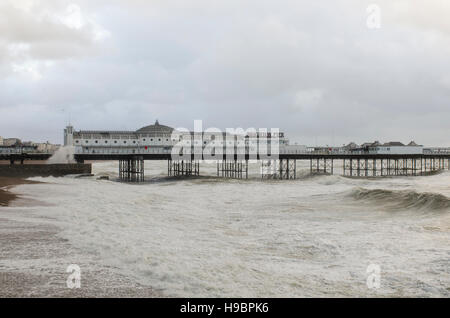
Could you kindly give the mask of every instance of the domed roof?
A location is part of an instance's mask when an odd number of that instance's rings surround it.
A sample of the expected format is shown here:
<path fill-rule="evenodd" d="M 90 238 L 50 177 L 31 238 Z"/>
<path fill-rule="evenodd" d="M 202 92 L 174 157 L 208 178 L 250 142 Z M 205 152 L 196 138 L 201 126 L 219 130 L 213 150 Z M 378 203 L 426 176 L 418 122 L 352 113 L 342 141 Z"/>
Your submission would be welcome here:
<path fill-rule="evenodd" d="M 158 121 L 157 119 L 155 123 L 155 124 L 146 126 L 141 128 L 136 131 L 138 133 L 166 133 L 164 134 L 171 133 L 175 129 L 164 125 L 160 125 Z"/>

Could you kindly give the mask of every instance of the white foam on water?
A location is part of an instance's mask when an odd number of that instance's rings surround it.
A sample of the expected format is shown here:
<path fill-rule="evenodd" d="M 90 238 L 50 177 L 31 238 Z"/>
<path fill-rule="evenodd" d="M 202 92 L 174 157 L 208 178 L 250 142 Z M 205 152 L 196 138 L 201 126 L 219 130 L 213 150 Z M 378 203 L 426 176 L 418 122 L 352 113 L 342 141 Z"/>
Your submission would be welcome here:
<path fill-rule="evenodd" d="M 263 181 L 257 178 L 258 166 L 252 167 L 253 180 L 225 180 L 213 178 L 185 180 L 162 179 L 167 170 L 166 162 L 146 162 L 146 177 L 156 177 L 158 181 L 138 185 L 89 179 L 61 178 L 34 178 L 48 183 L 18 186 L 15 191 L 51 203 L 52 206 L 27 208 L 34 214 L 49 217 L 38 221 L 56 224 L 62 228 L 61 236 L 69 240 L 72 245 L 99 256 L 101 261 L 134 280 L 161 290 L 168 296 L 247 297 L 347 296 L 449 296 L 450 216 L 449 211 L 424 214 L 414 210 L 391 211 L 371 202 L 353 200 L 347 194 L 356 188 L 434 191 L 450 197 L 449 174 L 417 178 L 392 178 L 372 180 L 359 180 L 333 176 L 315 177 L 292 181 Z M 381 288 L 377 290 L 368 289 L 366 268 L 371 263 L 380 265 L 382 271 Z M 117 176 L 117 162 L 94 163 L 94 173 Z M 201 174 L 215 175 L 215 165 L 202 166 Z M 299 170 L 309 168 L 300 164 Z"/>
<path fill-rule="evenodd" d="M 74 156 L 75 151 L 75 147 L 71 146 L 62 146 L 64 147 L 60 147 L 48 160 L 48 164 L 62 164 L 75 163 Z"/>

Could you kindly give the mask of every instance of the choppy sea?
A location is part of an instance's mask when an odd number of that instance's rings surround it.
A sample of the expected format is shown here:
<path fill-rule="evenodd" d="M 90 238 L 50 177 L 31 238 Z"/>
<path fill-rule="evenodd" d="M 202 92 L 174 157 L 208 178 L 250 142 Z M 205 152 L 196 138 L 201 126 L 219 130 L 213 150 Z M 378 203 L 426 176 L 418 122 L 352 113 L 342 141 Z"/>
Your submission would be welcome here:
<path fill-rule="evenodd" d="M 239 297 L 412 296 L 450 296 L 450 172 L 444 172 L 433 176 L 368 179 L 355 179 L 338 176 L 308 176 L 309 164 L 298 164 L 299 179 L 289 181 L 261 180 L 257 165 L 252 165 L 249 180 L 226 180 L 215 177 L 216 165 L 201 164 L 201 178 L 179 180 L 168 178 L 166 162 L 146 162 L 146 182 L 139 184 L 117 183 L 118 162 L 100 162 L 93 165 L 95 175 L 109 175 L 110 181 L 69 176 L 58 178 L 32 178 L 46 183 L 17 186 L 14 191 L 26 197 L 44 201 L 45 205 L 12 208 L 42 217 L 37 219 L 57 225 L 62 230 L 59 234 L 74 246 L 95 255 L 106 265 L 141 284 L 151 286 L 169 296 Z M 379 285 L 367 284 L 377 274 Z M 371 271 L 379 267 L 379 273 Z"/>

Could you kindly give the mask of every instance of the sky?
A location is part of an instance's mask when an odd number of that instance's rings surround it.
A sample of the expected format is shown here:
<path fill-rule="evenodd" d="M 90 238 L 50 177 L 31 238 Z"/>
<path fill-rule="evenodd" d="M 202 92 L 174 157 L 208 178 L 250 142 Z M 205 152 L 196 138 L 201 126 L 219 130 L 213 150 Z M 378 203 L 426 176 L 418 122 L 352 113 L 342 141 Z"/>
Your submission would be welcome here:
<path fill-rule="evenodd" d="M 310 145 L 342 145 L 350 142 L 383 141 L 414 141 L 429 146 L 450 146 L 450 0 L 440 0 L 203 0 L 0 0 L 0 136 L 62 143 L 64 127 L 70 122 L 76 129 L 107 130 L 135 130 L 158 120 L 162 124 L 193 129 L 194 120 L 203 120 L 203 128 L 279 128 L 294 142 Z"/>

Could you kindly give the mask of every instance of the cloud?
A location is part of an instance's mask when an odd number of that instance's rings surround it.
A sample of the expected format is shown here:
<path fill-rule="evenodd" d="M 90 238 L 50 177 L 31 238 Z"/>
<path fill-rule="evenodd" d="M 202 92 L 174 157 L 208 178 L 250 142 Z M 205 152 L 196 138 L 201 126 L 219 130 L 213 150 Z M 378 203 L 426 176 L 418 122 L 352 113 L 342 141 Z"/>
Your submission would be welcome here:
<path fill-rule="evenodd" d="M 89 15 L 84 13 L 79 6 L 64 0 L 60 1 L 17 1 L 3 0 L 0 4 L 0 53 L 0 62 L 4 70 L 8 70 L 13 73 L 21 73 L 30 74 L 33 79 L 42 78 L 40 71 L 51 64 L 49 62 L 90 55 L 95 51 L 97 43 L 108 37 L 109 33 L 92 19 Z"/>
<path fill-rule="evenodd" d="M 311 90 L 306 90 L 298 91 L 294 96 L 294 102 L 293 104 L 294 110 L 304 111 L 317 106 L 321 101 L 323 97 L 323 92 L 319 89 L 313 89 Z"/>
<path fill-rule="evenodd" d="M 429 0 L 425 2 L 420 0 L 400 0 L 394 1 L 382 0 L 381 5 L 386 8 L 383 11 L 387 18 L 393 22 L 404 24 L 408 26 L 441 33 L 450 36 L 450 23 L 448 16 L 450 13 L 450 2 L 443 0 Z"/>
<path fill-rule="evenodd" d="M 8 1 L 0 12 L 10 21 L 0 25 L 0 73 L 8 71 L 8 75 L 0 79 L 0 114 L 11 116 L 11 109 L 28 105 L 45 105 L 33 110 L 41 119 L 54 118 L 55 113 L 67 120 L 69 112 L 76 128 L 134 129 L 152 122 L 157 118 L 163 123 L 179 127 L 191 125 L 194 119 L 204 119 L 206 127 L 278 127 L 301 142 L 313 144 L 317 138 L 324 143 L 373 140 L 412 139 L 424 144 L 444 144 L 449 131 L 446 125 L 436 126 L 436 119 L 441 123 L 450 120 L 448 109 L 450 67 L 448 60 L 450 49 L 447 17 L 449 5 L 442 1 L 372 1 L 346 0 L 332 1 L 270 0 L 253 1 L 169 0 L 161 1 L 117 0 L 111 1 Z M 372 30 L 366 27 L 367 6 L 373 2 L 381 7 L 382 24 L 380 29 Z M 0 134 L 26 134 L 14 128 L 14 122 L 2 120 Z M 61 133 L 56 129 L 52 138 L 60 141 Z"/>

